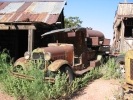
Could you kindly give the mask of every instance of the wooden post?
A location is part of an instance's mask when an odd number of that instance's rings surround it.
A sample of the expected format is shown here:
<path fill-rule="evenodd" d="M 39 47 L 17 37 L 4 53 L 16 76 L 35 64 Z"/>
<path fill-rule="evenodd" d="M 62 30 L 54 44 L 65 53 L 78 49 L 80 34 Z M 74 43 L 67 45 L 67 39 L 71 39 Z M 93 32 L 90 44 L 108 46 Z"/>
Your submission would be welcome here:
<path fill-rule="evenodd" d="M 28 52 L 30 52 L 31 54 L 33 47 L 33 29 L 29 29 L 28 32 Z"/>
<path fill-rule="evenodd" d="M 124 46 L 124 36 L 125 28 L 123 20 L 122 19 L 122 24 L 121 37 L 120 50 L 120 52 L 123 52 L 125 47 Z"/>

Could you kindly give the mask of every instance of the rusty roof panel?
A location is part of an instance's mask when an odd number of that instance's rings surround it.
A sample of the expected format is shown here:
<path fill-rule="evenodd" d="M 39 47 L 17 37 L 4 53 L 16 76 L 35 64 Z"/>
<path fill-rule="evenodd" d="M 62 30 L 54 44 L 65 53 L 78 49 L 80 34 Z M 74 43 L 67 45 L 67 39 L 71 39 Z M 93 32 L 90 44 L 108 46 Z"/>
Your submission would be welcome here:
<path fill-rule="evenodd" d="M 36 21 L 36 20 L 39 15 L 37 14 L 31 14 L 29 20 L 32 21 Z"/>
<path fill-rule="evenodd" d="M 30 13 L 24 13 L 26 14 L 22 14 L 22 16 L 16 21 L 25 21 L 25 20 L 30 18 Z"/>
<path fill-rule="evenodd" d="M 5 15 L 1 14 L 0 15 L 0 21 L 3 17 L 4 18 Z M 3 22 L 2 20 L 1 22 Z"/>
<path fill-rule="evenodd" d="M 2 4 L 3 6 L 3 2 L 0 2 L 0 9 L 3 9 Z"/>
<path fill-rule="evenodd" d="M 29 13 L 33 11 L 38 4 L 40 2 L 32 2 L 32 4 L 23 12 L 27 13 L 28 12 Z"/>
<path fill-rule="evenodd" d="M 46 1 L 44 2 L 0 2 L 0 22 L 8 22 L 21 21 L 25 21 L 25 19 L 29 19 L 29 21 L 37 21 L 46 23 L 51 24 L 56 22 L 57 21 L 60 14 L 66 2 L 64 1 Z"/>
<path fill-rule="evenodd" d="M 26 2 L 15 12 L 22 12 L 26 10 L 32 3 L 33 2 Z"/>
<path fill-rule="evenodd" d="M 50 14 L 49 18 L 47 19 L 46 23 L 50 24 L 54 23 L 58 20 L 59 14 L 54 15 Z"/>
<path fill-rule="evenodd" d="M 40 21 L 39 22 L 41 21 L 46 22 L 44 21 L 48 15 L 48 13 L 46 11 L 45 13 L 39 14 L 39 15 L 36 21 Z"/>
<path fill-rule="evenodd" d="M 9 6 L 7 5 L 11 2 L 5 2 L 0 5 L 0 10 L 1 10 L 7 6 Z"/>
<path fill-rule="evenodd" d="M 16 2 L 12 3 L 11 3 L 3 9 L 2 8 L 1 13 L 9 13 L 16 12 L 18 8 L 22 6 L 24 2 L 14 3 Z"/>
<path fill-rule="evenodd" d="M 16 21 L 17 17 L 18 19 L 19 17 L 20 16 L 22 12 L 17 12 L 19 13 L 15 13 L 9 21 L 10 22 Z"/>
<path fill-rule="evenodd" d="M 6 14 L 0 21 L 1 22 L 5 22 L 13 15 L 11 14 Z"/>

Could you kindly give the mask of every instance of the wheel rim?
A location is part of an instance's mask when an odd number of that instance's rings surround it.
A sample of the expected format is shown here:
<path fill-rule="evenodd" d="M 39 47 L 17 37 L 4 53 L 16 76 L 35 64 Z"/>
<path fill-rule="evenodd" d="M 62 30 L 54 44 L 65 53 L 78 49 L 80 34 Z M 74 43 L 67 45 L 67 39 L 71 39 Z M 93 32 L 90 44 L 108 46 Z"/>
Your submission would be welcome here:
<path fill-rule="evenodd" d="M 66 75 L 68 83 L 69 82 L 71 82 L 70 76 L 68 71 L 66 71 Z"/>

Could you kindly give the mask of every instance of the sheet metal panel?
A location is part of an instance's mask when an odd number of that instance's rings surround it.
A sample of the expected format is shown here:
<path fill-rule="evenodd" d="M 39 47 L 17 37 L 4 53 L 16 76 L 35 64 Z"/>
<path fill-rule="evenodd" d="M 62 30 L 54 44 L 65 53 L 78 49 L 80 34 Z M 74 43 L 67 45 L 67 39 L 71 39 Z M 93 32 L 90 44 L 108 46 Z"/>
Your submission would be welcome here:
<path fill-rule="evenodd" d="M 25 13 L 24 15 L 23 13 L 17 21 L 24 21 L 24 22 L 28 19 L 30 18 L 30 13 Z"/>
<path fill-rule="evenodd" d="M 0 5 L 0 10 L 4 9 L 7 5 L 8 6 L 9 3 L 10 5 L 10 2 L 5 2 Z"/>
<path fill-rule="evenodd" d="M 6 15 L 0 14 L 0 20 Z M 2 20 L 2 22 L 3 22 L 3 21 Z"/>
<path fill-rule="evenodd" d="M 7 20 L 13 15 L 11 14 L 6 14 L 0 21 L 1 22 L 7 22 Z"/>
<path fill-rule="evenodd" d="M 35 20 L 41 22 L 41 21 L 44 22 L 46 21 L 44 21 L 48 15 L 48 13 L 46 12 L 44 13 L 39 14 L 38 18 Z"/>
<path fill-rule="evenodd" d="M 37 17 L 38 19 L 39 14 L 31 14 L 29 20 L 32 21 L 36 21 Z"/>
<path fill-rule="evenodd" d="M 0 22 L 7 22 L 22 21 L 26 21 L 24 20 L 29 19 L 29 21 L 36 21 L 48 23 L 47 22 L 50 24 L 55 23 L 57 21 L 60 14 L 65 4 L 64 0 L 63 2 L 59 1 L 58 2 L 54 1 L 52 2 L 48 1 L 50 2 L 1 2 L 0 5 Z"/>
<path fill-rule="evenodd" d="M 19 15 L 20 17 L 22 12 L 17 12 L 19 13 L 14 13 L 14 15 L 10 18 L 9 22 L 17 21 L 17 20 L 19 17 Z"/>
<path fill-rule="evenodd" d="M 55 4 L 54 9 L 49 13 L 52 14 L 60 14 L 65 4 L 65 2 L 59 2 Z"/>
<path fill-rule="evenodd" d="M 10 13 L 15 12 L 19 9 L 18 8 L 22 6 L 24 2 L 20 2 L 18 3 L 11 3 L 3 9 L 2 8 L 1 13 Z"/>
<path fill-rule="evenodd" d="M 26 2 L 15 12 L 22 12 L 26 10 L 32 3 L 33 2 Z"/>
<path fill-rule="evenodd" d="M 57 2 L 47 2 L 47 3 L 43 11 L 46 12 L 52 12 L 52 10 L 53 10 L 56 3 Z"/>
<path fill-rule="evenodd" d="M 24 13 L 28 13 L 32 12 L 39 3 L 40 2 L 32 2 L 32 3 L 24 12 Z"/>
<path fill-rule="evenodd" d="M 47 11 L 43 11 L 47 8 L 47 3 L 49 2 L 42 2 L 38 4 L 36 8 L 31 12 L 34 13 L 42 13 Z"/>
<path fill-rule="evenodd" d="M 54 15 L 50 14 L 49 18 L 47 19 L 46 23 L 50 24 L 54 23 L 58 20 L 59 16 L 59 14 Z"/>

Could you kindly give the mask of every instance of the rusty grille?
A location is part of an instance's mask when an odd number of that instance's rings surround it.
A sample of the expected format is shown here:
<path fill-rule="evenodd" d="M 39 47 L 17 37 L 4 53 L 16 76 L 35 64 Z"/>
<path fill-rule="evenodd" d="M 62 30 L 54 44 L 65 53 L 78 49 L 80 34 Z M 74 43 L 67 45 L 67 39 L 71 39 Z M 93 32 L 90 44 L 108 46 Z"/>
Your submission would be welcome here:
<path fill-rule="evenodd" d="M 33 53 L 32 58 L 35 59 L 44 59 L 44 54 L 42 53 Z"/>
<path fill-rule="evenodd" d="M 133 59 L 130 59 L 130 79 L 133 80 Z"/>

